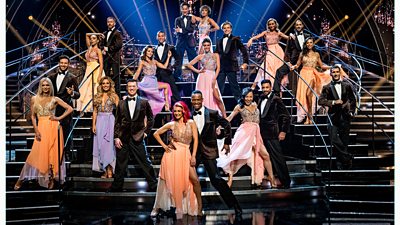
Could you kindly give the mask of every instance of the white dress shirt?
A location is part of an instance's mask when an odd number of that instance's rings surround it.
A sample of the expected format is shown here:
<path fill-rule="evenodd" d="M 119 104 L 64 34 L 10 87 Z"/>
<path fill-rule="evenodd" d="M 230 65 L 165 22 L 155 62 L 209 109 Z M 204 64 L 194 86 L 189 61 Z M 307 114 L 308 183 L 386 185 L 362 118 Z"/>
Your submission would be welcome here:
<path fill-rule="evenodd" d="M 222 41 L 223 41 L 223 51 L 225 51 L 227 43 L 229 37 L 224 37 Z M 230 37 L 230 34 L 229 35 Z"/>
<path fill-rule="evenodd" d="M 304 36 L 302 31 L 299 36 L 298 34 L 297 37 L 299 44 L 301 48 L 302 49 L 303 49 L 304 41 Z"/>
<path fill-rule="evenodd" d="M 127 97 L 127 98 L 129 110 L 131 118 L 133 118 L 135 110 L 137 99 L 137 94 L 133 96 L 134 99 L 135 97 L 135 101 L 131 100 L 128 101 L 128 98 L 133 98 L 130 96 Z"/>
<path fill-rule="evenodd" d="M 199 132 L 201 135 L 202 130 L 204 126 L 205 121 L 204 117 L 205 117 L 204 113 L 205 109 L 203 105 L 199 111 L 201 112 L 201 115 L 197 115 L 193 116 L 193 118 L 197 126 Z"/>
<path fill-rule="evenodd" d="M 339 84 L 335 84 L 334 86 L 337 93 L 339 97 L 339 99 L 341 99 L 342 89 L 341 83 L 337 83 Z"/>
<path fill-rule="evenodd" d="M 112 29 L 107 32 L 107 36 L 106 41 L 108 42 L 110 36 L 112 32 L 115 28 L 114 26 Z"/>
<path fill-rule="evenodd" d="M 162 46 L 158 46 L 157 49 L 157 53 L 160 60 L 162 59 L 162 54 L 163 56 L 164 49 L 166 42 L 161 43 L 164 44 Z"/>
<path fill-rule="evenodd" d="M 186 28 L 187 24 L 187 20 L 186 15 L 183 20 L 184 21 L 184 25 Z"/>
<path fill-rule="evenodd" d="M 263 114 L 266 104 L 269 98 L 272 93 L 273 92 L 269 93 L 267 97 L 266 98 L 262 100 L 260 108 L 261 110 L 261 116 Z"/>
<path fill-rule="evenodd" d="M 65 77 L 65 75 L 67 72 L 66 70 L 65 73 L 58 73 L 56 80 L 57 92 L 59 91 L 62 83 Z"/>

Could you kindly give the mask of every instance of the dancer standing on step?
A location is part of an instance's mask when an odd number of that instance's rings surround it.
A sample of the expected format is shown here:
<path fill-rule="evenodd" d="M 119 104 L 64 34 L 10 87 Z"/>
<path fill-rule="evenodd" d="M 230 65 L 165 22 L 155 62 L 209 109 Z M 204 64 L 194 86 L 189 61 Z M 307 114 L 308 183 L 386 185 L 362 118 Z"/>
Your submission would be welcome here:
<path fill-rule="evenodd" d="M 211 13 L 211 8 L 207 5 L 203 5 L 200 7 L 200 11 L 201 17 L 199 17 L 192 15 L 192 16 L 198 23 L 198 33 L 199 39 L 198 50 L 198 54 L 203 54 L 204 52 L 203 45 L 203 40 L 208 39 L 210 39 L 210 42 L 211 46 L 210 50 L 211 54 L 213 52 L 211 38 L 209 36 L 210 32 L 213 32 L 219 30 L 220 28 L 216 22 L 211 18 L 209 16 Z"/>
<path fill-rule="evenodd" d="M 269 155 L 264 145 L 260 132 L 259 122 L 260 118 L 260 114 L 256 104 L 253 100 L 253 92 L 251 88 L 248 87 L 242 90 L 242 97 L 238 105 L 234 109 L 227 119 L 230 122 L 239 112 L 243 121 L 235 133 L 235 135 L 232 141 L 231 150 L 227 156 L 222 155 L 217 161 L 217 166 L 223 169 L 228 175 L 229 173 L 228 186 L 232 187 L 233 176 L 243 165 L 247 164 L 251 169 L 251 183 L 259 187 L 261 186 L 264 175 L 264 167 L 268 173 L 268 179 L 271 183 L 271 187 L 276 187 L 274 176 Z"/>
<path fill-rule="evenodd" d="M 152 211 L 151 216 L 157 215 L 159 210 L 168 211 L 173 205 L 176 209 L 176 213 L 177 219 L 182 219 L 182 214 L 187 214 L 193 216 L 202 215 L 202 210 L 201 187 L 195 168 L 196 164 L 196 158 L 198 143 L 198 132 L 195 122 L 190 117 L 190 113 L 187 106 L 184 102 L 180 101 L 174 104 L 173 111 L 173 120 L 160 128 L 153 134 L 155 138 L 165 150 L 161 163 L 155 203 Z M 169 145 L 165 144 L 159 136 L 170 130 L 172 131 L 171 140 Z M 193 148 L 191 153 L 189 147 L 193 141 Z"/>
<path fill-rule="evenodd" d="M 220 69 L 220 65 L 219 54 L 211 52 L 211 42 L 209 38 L 204 39 L 202 44 L 204 53 L 199 55 L 188 64 L 184 65 L 199 74 L 197 78 L 196 85 L 196 90 L 203 92 L 203 104 L 208 108 L 215 110 L 219 110 L 220 114 L 225 118 L 226 114 L 225 108 L 220 91 L 219 90 L 217 82 L 217 78 L 219 74 Z M 192 66 L 199 62 L 201 69 L 197 69 Z"/>
<path fill-rule="evenodd" d="M 209 109 L 203 106 L 203 96 L 200 90 L 196 90 L 192 92 L 191 99 L 192 106 L 194 110 L 192 114 L 193 119 L 195 122 L 198 129 L 199 136 L 198 151 L 196 158 L 196 166 L 198 166 L 201 159 L 208 174 L 210 181 L 214 188 L 218 191 L 225 203 L 230 208 L 234 208 L 237 222 L 242 220 L 242 210 L 236 198 L 224 179 L 220 175 L 218 171 L 216 158 L 217 160 L 219 153 L 217 143 L 217 137 L 216 130 L 218 126 L 222 126 L 224 129 L 224 148 L 228 154 L 230 149 L 229 145 L 231 144 L 231 127 L 228 121 L 220 116 L 219 116 L 217 111 Z"/>
<path fill-rule="evenodd" d="M 59 121 L 71 114 L 73 110 L 71 106 L 58 97 L 54 97 L 54 90 L 50 78 L 42 78 L 39 83 L 37 94 L 31 98 L 31 106 L 32 112 L 31 117 L 33 126 L 35 133 L 35 137 L 32 148 L 21 171 L 20 176 L 14 187 L 14 190 L 20 190 L 23 180 L 37 180 L 40 186 L 50 189 L 53 189 L 54 185 L 54 180 L 58 180 L 62 184 L 65 180 L 65 176 L 66 174 L 64 161 L 62 158 L 64 146 L 62 127 L 60 127 Z M 61 116 L 55 116 L 56 106 L 62 107 L 65 110 Z M 62 159 L 61 169 L 61 175 L 59 170 L 59 163 Z M 61 176 L 61 180 L 59 180 L 60 174 Z"/>
<path fill-rule="evenodd" d="M 138 88 L 138 82 L 132 79 L 127 81 L 127 87 L 126 87 L 128 95 L 125 100 L 120 100 L 116 112 L 114 131 L 114 142 L 117 149 L 116 152 L 116 164 L 114 180 L 107 192 L 113 192 L 122 191 L 124 182 L 124 178 L 128 165 L 129 156 L 133 156 L 143 171 L 150 191 L 155 191 L 157 186 L 157 181 L 153 167 L 148 154 L 144 140 L 150 133 L 154 123 L 152 110 L 147 99 L 141 97 L 137 94 Z"/>
<path fill-rule="evenodd" d="M 240 69 L 246 70 L 249 61 L 249 57 L 247 51 L 239 37 L 232 35 L 232 25 L 228 20 L 221 25 L 224 35 L 222 39 L 218 40 L 216 47 L 216 53 L 220 55 L 221 69 L 219 75 L 217 79 L 218 85 L 222 96 L 224 92 L 226 78 L 228 78 L 229 84 L 233 95 L 236 101 L 240 101 L 240 95 L 241 93 L 237 78 L 237 72 L 239 71 L 239 67 L 237 57 L 238 51 L 242 52 L 243 62 L 244 62 Z"/>
<path fill-rule="evenodd" d="M 92 170 L 105 173 L 100 177 L 105 178 L 112 178 L 114 172 L 116 160 L 116 156 L 114 142 L 114 132 L 115 118 L 112 113 L 114 108 L 119 104 L 119 98 L 115 91 L 114 81 L 109 77 L 102 77 L 99 82 L 98 91 L 93 100 L 94 104 L 92 126 L 92 130 L 94 134 L 93 143 L 93 151 Z"/>
<path fill-rule="evenodd" d="M 288 111 L 280 98 L 272 93 L 272 86 L 270 80 L 265 80 L 261 81 L 262 93 L 261 99 L 258 105 L 260 112 L 260 127 L 262 140 L 269 154 L 273 169 L 277 175 L 283 188 L 290 188 L 290 184 L 291 182 L 285 158 L 283 154 L 280 142 L 284 140 L 289 129 L 290 125 L 290 115 Z"/>
<path fill-rule="evenodd" d="M 341 68 L 335 64 L 330 70 L 330 72 L 332 79 L 331 83 L 324 86 L 322 90 L 321 95 L 318 101 L 318 105 L 329 107 L 328 113 L 332 122 L 332 126 L 328 120 L 328 130 L 332 144 L 336 150 L 337 160 L 337 169 L 350 169 L 352 166 L 352 154 L 348 150 L 350 126 L 351 120 L 354 116 L 356 101 L 355 95 L 350 84 L 346 82 L 341 82 Z"/>

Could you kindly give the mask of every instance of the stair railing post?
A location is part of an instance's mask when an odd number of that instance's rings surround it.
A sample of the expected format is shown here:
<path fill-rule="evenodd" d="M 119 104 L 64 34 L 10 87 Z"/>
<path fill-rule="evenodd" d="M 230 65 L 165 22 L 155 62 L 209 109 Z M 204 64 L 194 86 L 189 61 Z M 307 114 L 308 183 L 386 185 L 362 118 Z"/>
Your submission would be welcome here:
<path fill-rule="evenodd" d="M 374 101 L 373 96 L 371 96 L 372 112 L 372 144 L 373 156 L 375 156 L 375 127 L 374 129 L 375 125 L 375 120 L 374 116 L 375 112 L 374 109 L 375 111 L 374 105 Z"/>
<path fill-rule="evenodd" d="M 8 125 L 9 133 L 9 161 L 11 161 L 11 156 L 12 156 L 11 152 L 12 134 L 12 121 L 11 123 L 12 119 L 12 105 L 10 101 L 9 106 L 9 127 Z"/>

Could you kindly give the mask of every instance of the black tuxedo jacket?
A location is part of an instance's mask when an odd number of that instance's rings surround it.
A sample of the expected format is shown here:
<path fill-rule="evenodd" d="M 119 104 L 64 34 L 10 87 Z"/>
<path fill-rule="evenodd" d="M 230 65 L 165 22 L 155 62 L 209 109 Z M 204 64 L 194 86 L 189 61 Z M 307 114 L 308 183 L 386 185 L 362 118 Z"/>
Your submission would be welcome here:
<path fill-rule="evenodd" d="M 260 111 L 260 127 L 261 135 L 266 139 L 277 139 L 281 131 L 287 133 L 289 129 L 290 125 L 290 115 L 288 111 L 282 101 L 281 98 L 273 94 L 271 94 L 266 103 L 264 110 L 261 110 L 261 104 L 262 100 L 259 101 L 258 107 Z"/>
<path fill-rule="evenodd" d="M 180 27 L 178 28 L 182 28 L 182 33 L 176 33 L 177 39 L 177 46 L 179 42 L 188 42 L 186 43 L 190 46 L 188 47 L 194 47 L 196 46 L 196 42 L 195 38 L 193 34 L 195 30 L 196 26 L 196 23 L 192 23 L 191 20 L 191 16 L 187 16 L 187 23 L 185 27 L 183 16 L 180 16 L 175 19 L 175 28 Z"/>
<path fill-rule="evenodd" d="M 179 57 L 179 56 L 174 46 L 172 45 L 168 45 L 166 42 L 164 48 L 161 58 L 158 56 L 158 52 L 157 51 L 160 46 L 157 46 L 154 52 L 154 59 L 163 64 L 166 62 L 168 54 L 168 51 L 171 51 L 172 55 L 172 56 L 174 59 L 175 60 L 174 65 L 171 65 L 171 58 L 167 69 L 164 69 L 157 67 L 157 74 L 161 73 L 160 72 L 160 71 L 164 71 L 168 73 L 169 74 L 171 74 L 176 65 L 181 65 L 178 63 Z"/>
<path fill-rule="evenodd" d="M 73 104 L 72 99 L 79 99 L 80 97 L 79 88 L 75 75 L 67 71 L 65 76 L 62 82 L 59 90 L 57 90 L 57 86 L 56 81 L 58 74 L 58 73 L 53 74 L 48 77 L 51 81 L 53 86 L 54 94 L 72 107 L 73 107 Z M 63 125 L 68 124 L 71 122 L 72 118 L 72 113 L 71 113 L 61 121 L 62 126 Z M 63 114 L 65 110 L 64 108 L 58 105 L 57 104 L 56 111 L 56 116 L 59 116 Z M 67 93 L 67 91 L 66 87 L 71 87 L 74 86 L 74 91 L 72 97 L 71 95 Z"/>
<path fill-rule="evenodd" d="M 249 58 L 248 53 L 246 49 L 240 39 L 240 37 L 236 36 L 230 35 L 227 42 L 226 47 L 224 52 L 223 49 L 223 38 L 218 40 L 216 48 L 216 53 L 219 53 L 220 57 L 220 61 L 221 71 L 239 71 L 239 66 L 237 58 L 238 52 L 239 50 L 242 54 L 243 58 L 243 63 L 249 63 Z"/>
<path fill-rule="evenodd" d="M 105 37 L 100 44 L 100 48 L 104 50 L 104 47 L 108 47 L 108 50 L 105 57 L 112 60 L 107 62 L 112 63 L 119 63 L 120 61 L 120 51 L 122 47 L 123 43 L 122 36 L 120 32 L 115 28 L 114 28 L 107 42 L 107 36 L 108 30 L 103 33 Z"/>
<path fill-rule="evenodd" d="M 295 37 L 294 39 L 290 38 L 288 39 L 287 44 L 285 49 L 285 53 L 284 60 L 287 62 L 289 62 L 294 65 L 297 63 L 299 56 L 302 51 L 302 49 L 297 38 L 296 34 L 290 34 L 289 37 L 290 37 L 293 35 Z M 305 40 L 311 36 L 309 33 L 305 33 L 303 30 L 304 41 Z"/>
<path fill-rule="evenodd" d="M 318 102 L 319 105 L 329 107 L 329 114 L 333 124 L 335 125 L 339 124 L 342 119 L 350 120 L 354 114 L 356 106 L 356 102 L 355 95 L 350 84 L 346 82 L 342 81 L 341 84 L 341 96 L 339 96 L 332 82 L 324 86 Z M 340 105 L 333 105 L 333 101 L 340 99 L 344 102 Z"/>
<path fill-rule="evenodd" d="M 224 139 L 225 137 L 224 144 L 231 145 L 231 127 L 229 122 L 218 114 L 218 111 L 212 110 L 205 107 L 204 114 L 204 126 L 202 130 L 201 134 L 199 134 L 198 151 L 204 159 L 215 159 L 219 157 L 218 150 L 217 141 L 216 128 L 221 125 L 224 129 Z M 193 111 L 192 114 L 193 115 Z"/>
<path fill-rule="evenodd" d="M 141 142 L 144 138 L 144 134 L 149 135 L 154 123 L 153 114 L 150 106 L 148 100 L 137 95 L 136 96 L 136 105 L 134 114 L 132 119 L 131 117 L 127 100 L 120 100 L 117 107 L 114 130 L 114 138 L 118 138 L 124 143 L 128 143 L 130 136 L 136 141 Z M 146 116 L 146 122 L 144 121 Z"/>

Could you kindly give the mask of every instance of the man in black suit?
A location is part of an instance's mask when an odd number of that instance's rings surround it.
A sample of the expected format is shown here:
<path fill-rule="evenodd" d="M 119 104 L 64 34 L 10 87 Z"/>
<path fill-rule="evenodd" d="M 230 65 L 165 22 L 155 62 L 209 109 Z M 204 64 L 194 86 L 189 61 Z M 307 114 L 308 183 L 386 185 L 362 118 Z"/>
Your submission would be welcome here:
<path fill-rule="evenodd" d="M 123 43 L 122 36 L 120 32 L 115 28 L 116 23 L 116 19 L 113 17 L 107 17 L 107 24 L 108 30 L 103 33 L 103 39 L 101 44 L 101 48 L 104 56 L 104 71 L 106 75 L 112 78 L 115 83 L 116 94 L 120 95 L 120 51 L 122 47 Z M 111 68 L 112 72 L 113 76 L 111 76 Z"/>
<path fill-rule="evenodd" d="M 185 51 L 186 51 L 189 62 L 196 57 L 196 50 L 195 52 L 196 41 L 194 36 L 194 32 L 196 27 L 196 21 L 189 14 L 189 4 L 185 2 L 180 5 L 181 15 L 175 19 L 175 29 L 177 40 L 176 44 L 176 48 L 179 58 L 176 69 L 178 70 L 174 73 L 175 77 L 175 80 L 180 81 L 181 79 L 182 67 L 183 59 Z"/>
<path fill-rule="evenodd" d="M 128 95 L 125 100 L 120 100 L 116 112 L 114 131 L 114 141 L 117 149 L 116 158 L 116 164 L 114 180 L 108 192 L 122 191 L 125 173 L 128 165 L 128 160 L 130 155 L 134 157 L 143 170 L 150 191 L 155 191 L 157 186 L 157 179 L 151 162 L 148 155 L 144 141 L 148 134 L 149 135 L 154 123 L 152 110 L 147 99 L 140 97 L 137 93 L 138 89 L 137 80 L 132 79 L 127 81 L 127 87 L 126 87 Z"/>
<path fill-rule="evenodd" d="M 157 67 L 157 71 L 156 73 L 158 81 L 164 82 L 169 84 L 171 88 L 172 92 L 172 106 L 176 102 L 180 100 L 180 96 L 179 91 L 174 79 L 173 72 L 174 68 L 176 72 L 176 65 L 179 64 L 179 56 L 173 45 L 169 45 L 166 43 L 166 39 L 165 32 L 163 31 L 158 31 L 157 34 L 158 45 L 155 50 L 155 60 L 156 60 L 161 63 L 164 64 L 167 59 L 168 51 L 171 51 L 172 55 L 172 56 L 175 60 L 175 62 L 173 66 L 169 63 L 168 68 L 164 69 Z"/>
<path fill-rule="evenodd" d="M 220 72 L 217 78 L 218 85 L 222 95 L 224 91 L 226 77 L 228 77 L 229 84 L 233 95 L 236 101 L 239 101 L 241 94 L 240 88 L 237 79 L 237 72 L 239 71 L 239 67 L 238 63 L 237 56 L 239 49 L 242 54 L 243 60 L 243 65 L 240 67 L 244 70 L 246 69 L 249 61 L 249 57 L 246 49 L 238 36 L 232 36 L 232 25 L 228 20 L 221 25 L 224 35 L 222 39 L 218 40 L 216 48 L 216 53 L 219 53 L 220 57 Z"/>
<path fill-rule="evenodd" d="M 72 107 L 73 107 L 72 99 L 79 99 L 80 95 L 77 81 L 75 75 L 74 75 L 68 71 L 69 66 L 70 62 L 70 58 L 66 55 L 60 55 L 58 66 L 59 64 L 58 72 L 49 76 L 49 78 L 52 82 L 55 95 L 61 99 Z M 64 151 L 66 154 L 67 160 L 74 160 L 73 156 L 71 152 L 71 148 L 73 136 L 68 137 L 71 130 L 72 122 L 72 113 L 59 122 L 63 129 L 63 134 L 65 145 Z M 60 116 L 64 113 L 65 109 L 57 104 L 55 116 Z"/>
<path fill-rule="evenodd" d="M 290 123 L 290 115 L 288 111 L 282 101 L 281 98 L 273 94 L 272 93 L 271 80 L 261 80 L 262 94 L 261 99 L 259 103 L 260 117 L 260 129 L 262 138 L 266 148 L 269 153 L 274 172 L 276 173 L 280 181 L 283 188 L 290 188 L 290 184 L 291 182 L 286 162 L 281 148 L 280 141 L 284 140 L 289 129 Z"/>
<path fill-rule="evenodd" d="M 348 82 L 344 82 L 340 81 L 340 67 L 336 65 L 331 67 L 330 72 L 331 72 L 332 82 L 324 86 L 318 102 L 319 105 L 329 107 L 328 113 L 332 122 L 332 126 L 328 120 L 328 131 L 330 135 L 331 142 L 336 151 L 337 157 L 337 165 L 338 169 L 350 169 L 352 165 L 352 154 L 348 150 L 350 126 L 351 119 L 353 118 L 356 104 L 356 98 L 351 86 Z"/>
<path fill-rule="evenodd" d="M 300 54 L 302 50 L 303 46 L 305 40 L 310 37 L 310 34 L 304 32 L 304 27 L 303 23 L 300 19 L 296 19 L 295 25 L 294 34 L 292 32 L 289 36 L 285 50 L 285 54 L 284 59 L 289 65 L 283 64 L 276 72 L 275 78 L 277 82 L 274 82 L 273 91 L 279 95 L 281 88 L 281 81 L 284 75 L 288 74 L 289 82 L 289 89 L 292 90 L 293 95 L 296 95 L 298 77 L 295 73 L 290 71 L 290 65 L 296 65 Z"/>
<path fill-rule="evenodd" d="M 225 203 L 230 208 L 234 208 L 236 217 L 235 221 L 238 221 L 242 219 L 242 211 L 236 198 L 233 194 L 226 181 L 219 175 L 216 160 L 219 156 L 218 154 L 217 137 L 216 130 L 218 126 L 222 126 L 224 129 L 224 148 L 228 153 L 230 150 L 229 146 L 231 143 L 231 130 L 230 123 L 219 115 L 217 111 L 209 109 L 203 106 L 203 96 L 201 91 L 196 90 L 192 92 L 191 99 L 192 106 L 194 110 L 192 113 L 192 117 L 196 124 L 199 132 L 199 137 L 197 161 L 197 166 L 200 160 L 202 161 L 210 179 L 212 185 L 217 189 Z"/>

